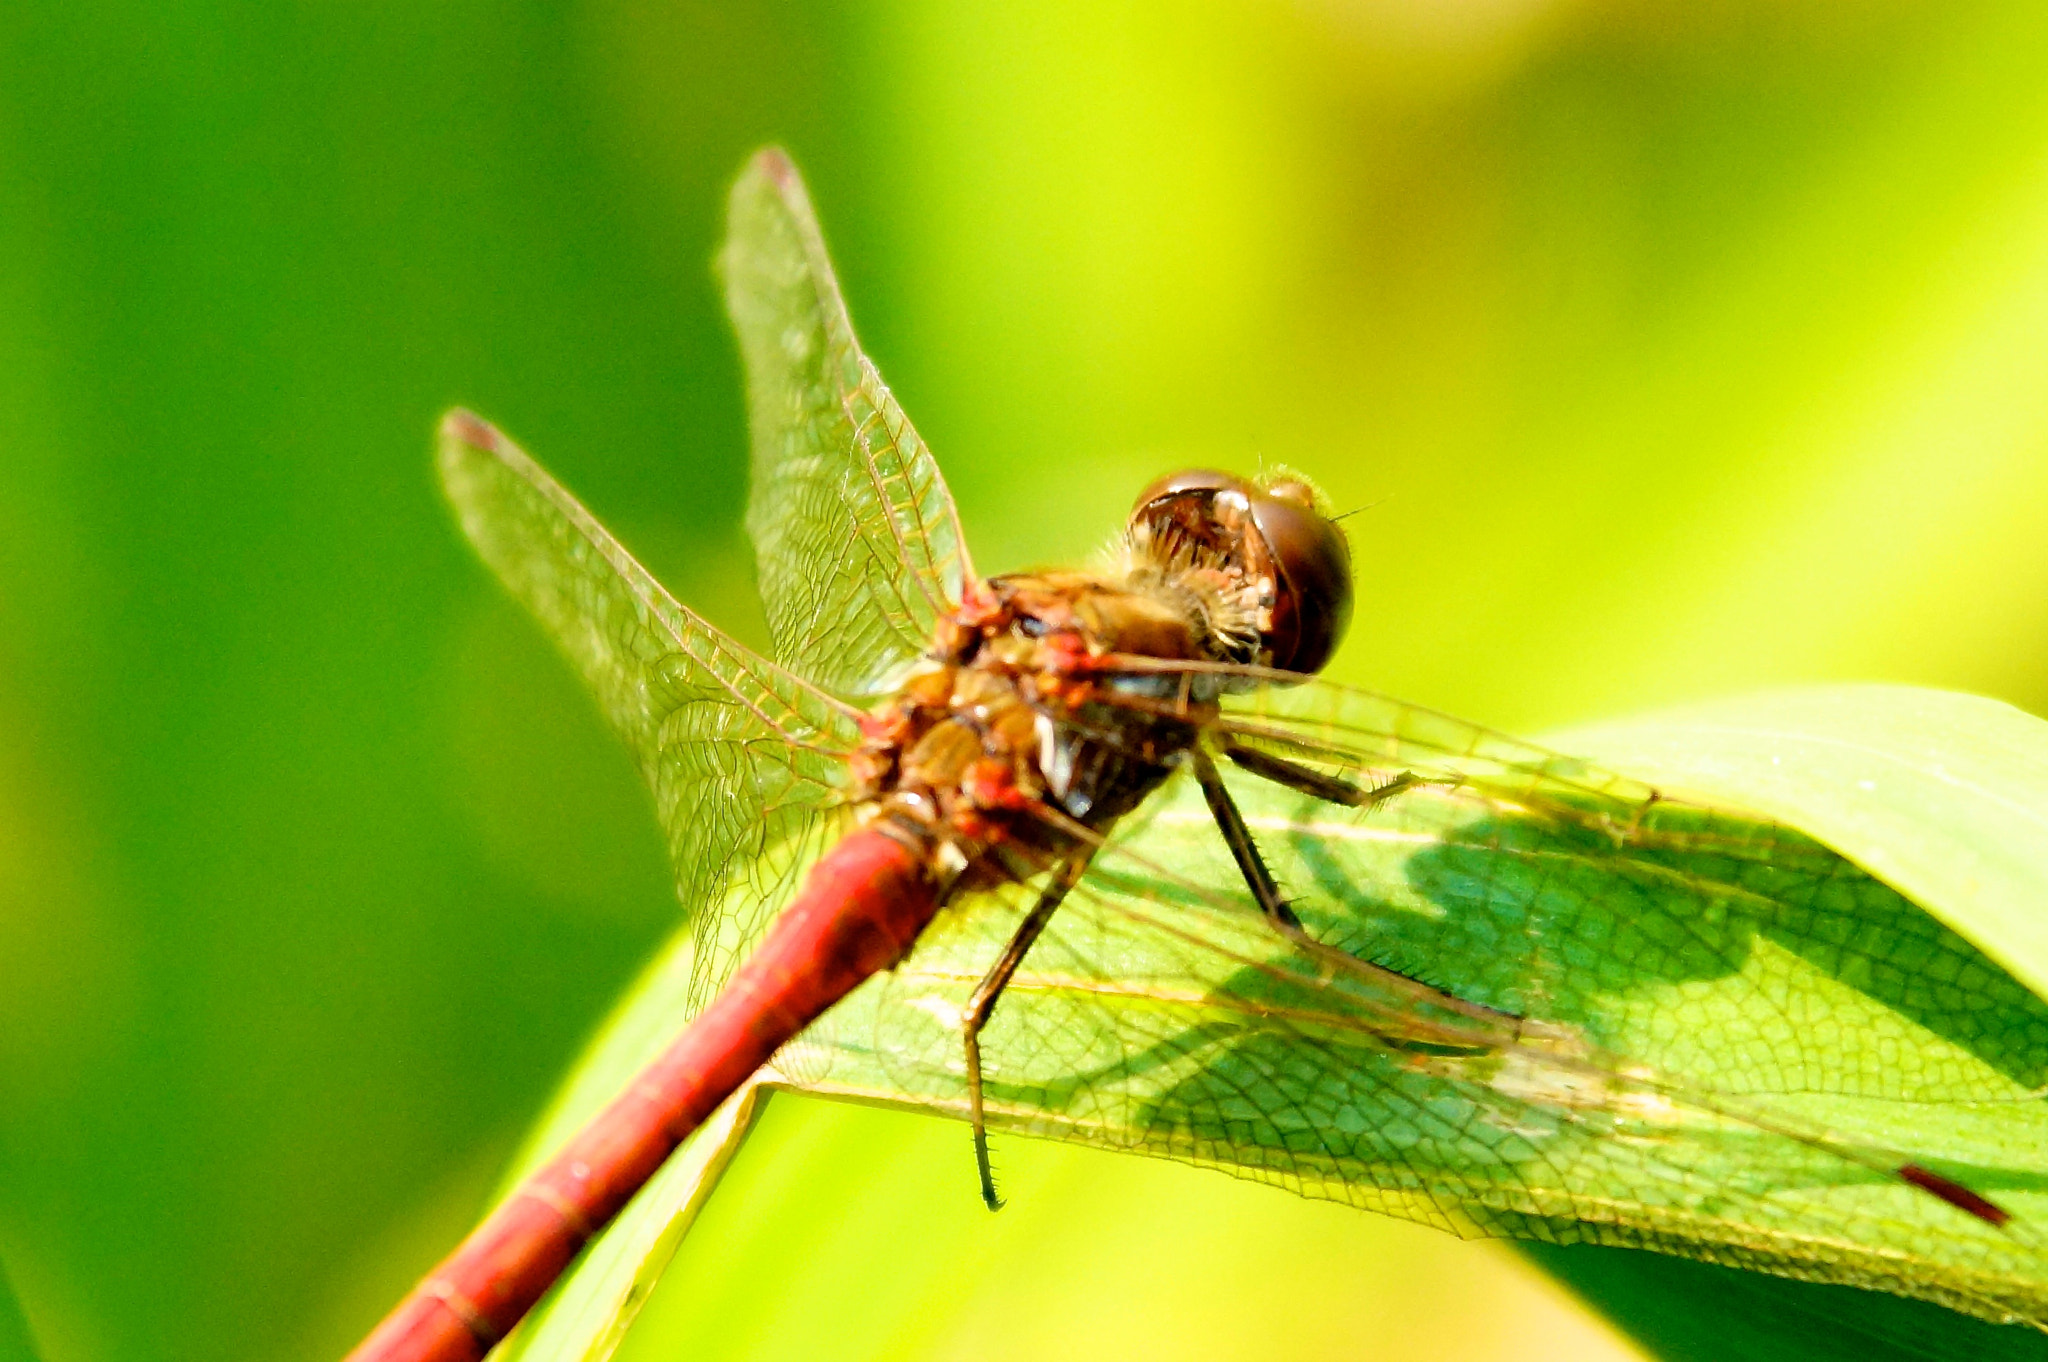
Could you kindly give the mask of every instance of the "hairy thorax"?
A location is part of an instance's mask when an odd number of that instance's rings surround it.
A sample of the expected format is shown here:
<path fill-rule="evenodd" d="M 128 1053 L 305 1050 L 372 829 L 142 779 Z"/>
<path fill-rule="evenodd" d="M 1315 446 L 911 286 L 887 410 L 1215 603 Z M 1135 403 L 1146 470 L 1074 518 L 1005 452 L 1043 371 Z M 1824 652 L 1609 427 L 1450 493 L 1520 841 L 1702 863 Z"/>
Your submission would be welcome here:
<path fill-rule="evenodd" d="M 1050 855 L 1063 854 L 1128 811 L 1167 776 L 1214 707 L 1213 687 L 1191 687 L 1183 677 L 1117 675 L 1111 664 L 1117 656 L 1198 662 L 1218 660 L 1204 641 L 1213 636 L 1199 608 L 1181 593 L 1093 574 L 1072 572 L 996 577 L 970 586 L 960 609 L 939 625 L 933 650 L 895 694 L 865 719 L 863 744 L 853 760 L 851 796 L 880 825 L 927 846 L 954 873 L 977 879 L 1026 874 Z"/>

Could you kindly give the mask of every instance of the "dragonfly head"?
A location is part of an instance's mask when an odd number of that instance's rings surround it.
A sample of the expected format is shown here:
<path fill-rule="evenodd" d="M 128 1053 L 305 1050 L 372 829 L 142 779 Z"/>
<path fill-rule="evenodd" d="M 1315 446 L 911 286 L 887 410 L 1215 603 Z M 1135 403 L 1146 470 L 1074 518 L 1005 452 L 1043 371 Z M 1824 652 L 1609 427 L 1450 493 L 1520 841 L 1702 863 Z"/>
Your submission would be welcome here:
<path fill-rule="evenodd" d="M 1325 666 L 1341 639 L 1352 608 L 1352 586 L 1348 545 L 1339 526 L 1319 509 L 1319 495 L 1307 481 L 1293 474 L 1257 481 L 1213 470 L 1189 470 L 1158 480 L 1137 498 L 1126 533 L 1133 544 L 1144 543 L 1152 560 L 1185 563 L 1201 573 L 1221 574 L 1233 590 L 1256 602 L 1250 627 L 1257 635 L 1258 659 L 1277 669 L 1307 673 Z"/>

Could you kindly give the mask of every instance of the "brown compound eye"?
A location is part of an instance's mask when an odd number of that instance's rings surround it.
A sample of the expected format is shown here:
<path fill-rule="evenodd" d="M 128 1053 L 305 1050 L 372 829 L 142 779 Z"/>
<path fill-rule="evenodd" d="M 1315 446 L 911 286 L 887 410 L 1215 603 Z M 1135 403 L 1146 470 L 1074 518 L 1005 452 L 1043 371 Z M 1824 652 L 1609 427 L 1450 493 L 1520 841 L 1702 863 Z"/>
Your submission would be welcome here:
<path fill-rule="evenodd" d="M 1315 490 L 1299 479 L 1285 477 L 1263 487 L 1236 475 L 1199 468 L 1174 474 L 1152 483 L 1138 498 L 1131 519 L 1148 523 L 1156 534 L 1177 532 L 1241 562 L 1245 571 L 1273 574 L 1275 590 L 1271 623 L 1263 641 L 1273 668 L 1304 673 L 1317 671 L 1328 663 L 1347 626 L 1353 603 L 1348 546 L 1340 528 L 1317 510 Z"/>
<path fill-rule="evenodd" d="M 1274 668 L 1304 673 L 1316 672 L 1328 663 L 1348 626 L 1353 596 L 1348 545 L 1340 528 L 1315 508 L 1313 491 L 1304 484 L 1289 481 L 1250 494 L 1251 520 L 1271 553 L 1278 585 L 1269 640 Z"/>
<path fill-rule="evenodd" d="M 1184 497 L 1199 499 L 1223 490 L 1250 491 L 1250 484 L 1236 475 L 1210 469 L 1193 469 L 1179 472 L 1160 478 L 1140 493 L 1134 504 L 1132 515 L 1134 520 L 1143 516 L 1158 503 Z"/>

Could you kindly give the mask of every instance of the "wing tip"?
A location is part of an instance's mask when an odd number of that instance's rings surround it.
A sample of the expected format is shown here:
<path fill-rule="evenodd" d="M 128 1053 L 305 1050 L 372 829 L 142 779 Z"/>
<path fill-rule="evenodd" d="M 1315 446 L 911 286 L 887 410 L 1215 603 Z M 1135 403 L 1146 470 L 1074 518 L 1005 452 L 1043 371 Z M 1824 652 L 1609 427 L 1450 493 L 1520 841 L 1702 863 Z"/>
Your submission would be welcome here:
<path fill-rule="evenodd" d="M 748 158 L 732 185 L 728 199 L 726 235 L 716 258 L 716 268 L 725 285 L 729 314 L 738 322 L 744 306 L 742 299 L 753 291 L 744 285 L 748 275 L 759 271 L 752 259 L 759 251 L 750 241 L 765 232 L 772 239 L 785 230 L 788 218 L 802 219 L 808 211 L 803 178 L 788 153 L 778 144 L 761 147 Z"/>
<path fill-rule="evenodd" d="M 759 175 L 785 192 L 793 183 L 799 182 L 799 175 L 792 159 L 783 147 L 771 144 L 756 151 L 749 160 L 748 170 Z"/>
<path fill-rule="evenodd" d="M 459 444 L 482 452 L 500 454 L 505 442 L 501 433 L 487 421 L 465 408 L 457 407 L 446 413 L 439 422 L 439 433 L 444 444 Z"/>
<path fill-rule="evenodd" d="M 758 202 L 764 199 L 775 204 L 783 214 L 797 221 L 800 237 L 805 238 L 807 249 L 822 251 L 806 183 L 794 160 L 783 147 L 771 144 L 758 150 L 749 158 L 734 185 L 729 211 L 729 224 L 742 218 L 750 200 Z M 728 251 L 734 244 L 728 235 Z"/>

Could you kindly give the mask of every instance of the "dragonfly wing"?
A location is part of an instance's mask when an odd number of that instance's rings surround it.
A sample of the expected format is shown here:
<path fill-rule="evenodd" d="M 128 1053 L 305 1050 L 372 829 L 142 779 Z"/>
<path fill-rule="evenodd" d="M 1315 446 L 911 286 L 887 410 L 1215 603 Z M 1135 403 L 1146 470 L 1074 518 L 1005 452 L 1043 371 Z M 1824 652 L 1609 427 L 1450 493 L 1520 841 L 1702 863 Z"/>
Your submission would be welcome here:
<path fill-rule="evenodd" d="M 830 689 L 857 697 L 882 693 L 929 645 L 937 619 L 954 606 L 971 571 L 950 493 L 936 463 L 857 342 L 803 184 L 785 155 L 771 149 L 754 157 L 732 192 L 728 238 L 721 257 L 729 309 L 739 335 L 748 380 L 753 489 L 746 523 L 756 546 L 759 582 L 778 658 Z"/>
<path fill-rule="evenodd" d="M 722 902 L 727 918 L 760 916 L 794 868 L 788 856 L 767 853 L 819 833 L 836 796 L 835 780 L 858 737 L 857 714 L 796 676 L 753 653 L 677 602 L 576 499 L 500 432 L 468 413 L 456 412 L 443 423 L 439 465 L 445 489 L 472 544 L 513 595 L 532 611 L 591 688 L 608 720 L 632 750 L 655 796 L 685 911 L 698 916 Z M 731 967 L 757 921 L 699 922 L 694 997 L 700 1005 Z M 749 893 L 728 891 L 758 868 L 765 881 Z"/>
<path fill-rule="evenodd" d="M 1404 775 L 1443 783 L 1470 782 L 1501 796 L 1513 794 L 1530 798 L 1567 797 L 1611 815 L 1650 806 L 1658 793 L 1647 784 L 1444 713 L 1318 678 L 1292 684 L 1264 686 L 1226 699 L 1218 733 L 1225 741 L 1310 765 L 1346 780 L 1384 783 Z"/>
<path fill-rule="evenodd" d="M 1620 773 L 1384 696 L 1321 682 L 1248 696 L 1219 723 L 1218 738 L 1387 795 L 1381 803 L 1346 808 L 1225 767 L 1226 783 L 1268 812 L 1254 830 L 1271 859 L 1289 869 L 1304 914 L 1365 884 L 1390 883 L 1409 906 L 1338 942 L 1405 969 L 1464 954 L 1490 963 L 1486 981 L 1469 981 L 1473 999 L 1519 1012 L 1617 1016 L 1601 982 L 1749 977 L 1755 987 L 1711 1030 L 1722 1058 L 1671 1051 L 1661 1062 L 1683 1074 L 1725 1070 L 1746 1046 L 1752 1073 L 1771 1073 L 1776 1091 L 1812 1083 L 1889 1099 L 1962 1100 L 2048 1086 L 2048 1005 L 1932 915 L 1816 839 L 1767 818 L 1672 797 Z M 1891 1058 L 1841 1070 L 1840 1018 L 1827 1031 L 1788 1025 L 1785 1002 L 1811 968 L 1861 982 L 1861 991 L 1892 1010 L 1849 1028 L 1873 1047 L 1881 1034 Z M 1494 946 L 1445 934 L 1492 917 Z M 1939 971 L 1945 982 L 1937 1005 L 1920 970 Z"/>
<path fill-rule="evenodd" d="M 1892 891 L 1836 857 L 1834 875 L 1770 877 L 1710 845 L 1690 860 L 1668 846 L 1636 858 L 1606 853 L 1582 828 L 1529 817 L 1511 834 L 1512 808 L 1427 800 L 1365 812 L 1238 779 L 1240 802 L 1313 940 L 1287 938 L 1255 911 L 1191 781 L 1177 781 L 1117 832 L 1020 970 L 981 1039 L 990 1126 L 1191 1161 L 1473 1234 L 1626 1245 L 1925 1297 L 1980 1314 L 2048 1319 L 2048 1258 L 2037 1226 L 2048 1213 L 2048 1108 L 2037 1091 L 2048 1066 L 2048 1010 L 2015 985 L 2000 993 L 1989 962 Z M 964 1113 L 958 1010 L 1028 899 L 1017 893 L 942 917 L 896 974 L 857 993 L 786 1082 L 825 1094 Z M 2019 1218 L 2003 1230 L 1911 1185 L 1898 1149 L 1946 1168 Z"/>
<path fill-rule="evenodd" d="M 1829 875 L 1844 863 L 1839 855 L 1808 838 L 1759 817 L 1716 818 L 1637 779 L 1449 715 L 1371 692 L 1317 679 L 1230 696 L 1213 727 L 1214 742 L 1256 774 L 1262 756 L 1332 779 L 1360 798 L 1391 807 L 1419 797 L 1468 811 L 1469 823 L 1497 814 L 1516 826 L 1571 827 L 1612 853 L 1641 860 L 1663 850 L 1695 856 L 1714 845 L 1736 858 Z"/>

